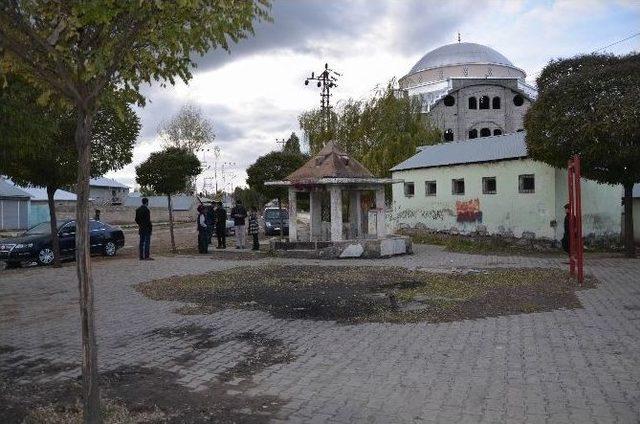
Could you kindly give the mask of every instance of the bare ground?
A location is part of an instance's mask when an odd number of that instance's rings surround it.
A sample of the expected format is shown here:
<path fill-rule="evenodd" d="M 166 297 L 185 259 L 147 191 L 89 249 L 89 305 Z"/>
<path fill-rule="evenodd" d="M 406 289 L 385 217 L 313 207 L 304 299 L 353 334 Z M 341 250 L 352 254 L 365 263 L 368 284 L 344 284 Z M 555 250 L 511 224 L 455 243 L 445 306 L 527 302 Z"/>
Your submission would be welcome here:
<path fill-rule="evenodd" d="M 176 277 L 139 284 L 136 289 L 155 300 L 176 300 L 191 303 L 176 310 L 184 314 L 212 313 L 228 307 L 263 310 L 279 318 L 333 320 L 346 323 L 371 322 L 443 322 L 503 315 L 582 307 L 575 293 L 576 284 L 565 271 L 540 269 L 494 269 L 452 274 L 441 274 L 407 270 L 402 268 L 297 266 L 243 267 L 196 276 Z"/>

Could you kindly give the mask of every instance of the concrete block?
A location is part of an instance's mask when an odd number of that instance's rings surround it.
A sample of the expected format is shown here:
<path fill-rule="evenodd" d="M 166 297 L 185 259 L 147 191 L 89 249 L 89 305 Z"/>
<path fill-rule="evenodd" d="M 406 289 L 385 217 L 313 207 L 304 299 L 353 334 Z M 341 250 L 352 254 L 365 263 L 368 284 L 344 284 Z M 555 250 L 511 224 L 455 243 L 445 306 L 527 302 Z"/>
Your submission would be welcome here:
<path fill-rule="evenodd" d="M 341 258 L 356 258 L 361 257 L 364 251 L 364 247 L 359 243 L 355 243 L 353 244 L 349 244 L 342 252 L 339 256 Z"/>

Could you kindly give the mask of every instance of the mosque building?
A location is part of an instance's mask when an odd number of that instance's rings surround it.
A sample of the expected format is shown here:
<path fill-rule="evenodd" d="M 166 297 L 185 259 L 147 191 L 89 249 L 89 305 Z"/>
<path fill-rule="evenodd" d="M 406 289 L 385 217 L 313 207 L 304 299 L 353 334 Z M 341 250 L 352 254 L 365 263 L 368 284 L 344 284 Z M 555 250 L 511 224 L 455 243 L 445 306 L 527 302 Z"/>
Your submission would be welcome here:
<path fill-rule="evenodd" d="M 422 106 L 422 110 L 442 133 L 445 141 L 454 141 L 499 135 L 522 131 L 524 115 L 537 95 L 536 89 L 525 82 L 526 73 L 503 55 L 490 47 L 474 43 L 458 42 L 439 47 L 425 54 L 399 82 L 400 88 L 410 96 L 419 98 Z"/>
<path fill-rule="evenodd" d="M 563 237 L 564 206 L 568 200 L 567 169 L 557 169 L 531 158 L 528 153 L 523 126 L 524 115 L 537 97 L 536 89 L 525 82 L 526 74 L 496 50 L 480 44 L 459 42 L 437 48 L 423 56 L 399 83 L 406 94 L 420 100 L 423 112 L 442 133 L 445 142 L 430 146 L 419 147 L 416 154 L 392 168 L 392 179 L 404 181 L 392 187 L 393 206 L 389 222 L 396 228 L 411 228 L 465 234 L 491 234 L 529 239 L 545 239 L 550 242 L 559 240 Z M 582 179 L 583 233 L 588 240 L 618 240 L 621 228 L 621 187 L 605 185 Z"/>

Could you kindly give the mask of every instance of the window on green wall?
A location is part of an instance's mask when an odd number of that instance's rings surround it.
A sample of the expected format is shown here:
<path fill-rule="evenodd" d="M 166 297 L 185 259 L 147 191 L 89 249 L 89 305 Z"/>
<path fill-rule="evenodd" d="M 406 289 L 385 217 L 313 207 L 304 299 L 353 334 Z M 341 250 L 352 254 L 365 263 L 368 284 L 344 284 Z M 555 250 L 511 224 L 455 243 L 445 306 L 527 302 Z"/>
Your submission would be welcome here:
<path fill-rule="evenodd" d="M 455 195 L 464 195 L 465 193 L 465 188 L 464 179 L 452 179 L 452 194 Z"/>
<path fill-rule="evenodd" d="M 410 197 L 414 196 L 415 192 L 414 182 L 406 182 L 404 185 L 404 193 L 406 197 Z"/>
<path fill-rule="evenodd" d="M 519 193 L 535 193 L 535 178 L 534 174 L 524 174 L 519 176 Z"/>
<path fill-rule="evenodd" d="M 482 180 L 483 194 L 496 194 L 497 190 L 496 177 L 483 177 Z"/>
<path fill-rule="evenodd" d="M 425 195 L 428 196 L 435 196 L 437 191 L 437 186 L 436 181 L 425 181 Z"/>

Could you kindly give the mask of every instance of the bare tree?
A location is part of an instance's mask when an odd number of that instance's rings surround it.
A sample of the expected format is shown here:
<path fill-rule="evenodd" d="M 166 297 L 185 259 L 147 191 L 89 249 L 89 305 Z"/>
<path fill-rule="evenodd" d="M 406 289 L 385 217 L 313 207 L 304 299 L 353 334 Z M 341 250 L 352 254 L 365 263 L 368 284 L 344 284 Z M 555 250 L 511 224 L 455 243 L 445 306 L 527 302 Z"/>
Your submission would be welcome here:
<path fill-rule="evenodd" d="M 185 149 L 194 153 L 204 146 L 213 142 L 215 138 L 212 122 L 204 116 L 202 110 L 198 106 L 187 103 L 169 121 L 164 123 L 159 127 L 158 132 L 163 142 L 164 147 L 176 147 L 181 149 Z"/>

